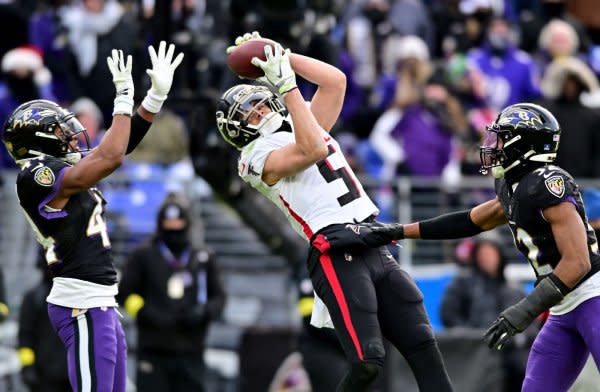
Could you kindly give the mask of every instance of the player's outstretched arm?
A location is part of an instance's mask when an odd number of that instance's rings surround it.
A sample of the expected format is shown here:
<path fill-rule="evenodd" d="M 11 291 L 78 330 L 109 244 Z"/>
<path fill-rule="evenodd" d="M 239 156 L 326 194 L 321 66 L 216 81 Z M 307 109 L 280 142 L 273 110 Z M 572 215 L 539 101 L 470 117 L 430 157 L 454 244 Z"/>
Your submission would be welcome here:
<path fill-rule="evenodd" d="M 172 85 L 175 70 L 183 60 L 184 55 L 180 52 L 174 60 L 175 46 L 171 43 L 167 50 L 165 41 L 160 41 L 158 53 L 151 44 L 148 48 L 152 69 L 147 69 L 146 72 L 151 80 L 151 86 L 136 113 L 132 118 L 131 129 L 131 133 L 126 153 L 128 154 L 133 151 L 141 141 L 148 131 L 153 121 L 155 114 L 161 110 L 163 104 L 167 98 Z"/>
<path fill-rule="evenodd" d="M 407 238 L 414 239 L 454 239 L 468 237 L 478 234 L 483 231 L 490 230 L 507 222 L 500 203 L 496 198 L 476 206 L 472 209 L 443 215 L 419 222 L 404 224 L 399 223 L 383 224 L 378 222 L 372 223 L 359 223 L 346 226 L 346 230 L 338 231 L 326 235 L 326 248 L 331 249 L 356 246 L 373 248 L 389 244 L 390 242 Z"/>
<path fill-rule="evenodd" d="M 116 96 L 114 101 L 113 118 L 111 126 L 98 146 L 89 154 L 74 165 L 66 169 L 58 194 L 49 204 L 53 208 L 62 208 L 66 203 L 71 195 L 78 193 L 93 186 L 103 178 L 107 176 L 120 166 L 124 157 L 130 134 L 131 118 L 133 107 L 134 86 L 132 76 L 132 59 L 129 54 L 126 63 L 122 51 L 113 49 L 111 57 L 107 58 L 108 66 L 112 75 L 116 91 Z"/>
<path fill-rule="evenodd" d="M 295 142 L 270 153 L 265 162 L 262 178 L 264 182 L 271 185 L 277 182 L 282 178 L 294 175 L 326 157 L 328 152 L 321 129 L 297 88 L 295 74 L 290 64 L 290 50 L 285 50 L 277 43 L 273 50 L 270 45 L 265 46 L 266 61 L 255 58 L 251 59 L 253 64 L 263 69 L 267 81 L 279 91 L 293 120 Z"/>
<path fill-rule="evenodd" d="M 383 233 L 387 232 L 393 237 L 392 240 L 397 240 L 406 238 L 413 239 L 433 239 L 437 240 L 465 238 L 479 234 L 483 231 L 487 231 L 506 223 L 508 223 L 500 203 L 497 198 L 478 205 L 470 210 L 466 210 L 442 215 L 429 219 L 418 222 L 407 224 L 398 224 L 384 225 L 372 228 L 377 232 Z"/>
<path fill-rule="evenodd" d="M 337 68 L 331 65 L 316 59 L 301 55 L 292 53 L 290 58 L 292 67 L 296 73 L 312 83 L 316 84 L 318 88 L 311 100 L 311 110 L 315 118 L 321 127 L 327 131 L 331 130 L 338 118 L 342 108 L 346 89 L 346 77 L 344 73 Z"/>

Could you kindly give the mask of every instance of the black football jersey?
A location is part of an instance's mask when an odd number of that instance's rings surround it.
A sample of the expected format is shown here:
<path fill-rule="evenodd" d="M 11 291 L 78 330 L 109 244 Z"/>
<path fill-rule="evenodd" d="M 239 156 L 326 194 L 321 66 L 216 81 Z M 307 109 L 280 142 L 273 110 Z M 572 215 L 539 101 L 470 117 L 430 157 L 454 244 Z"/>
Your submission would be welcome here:
<path fill-rule="evenodd" d="M 551 273 L 557 265 L 561 258 L 550 224 L 544 218 L 542 213 L 544 209 L 563 202 L 569 202 L 574 204 L 586 228 L 589 253 L 592 269 L 579 283 L 580 284 L 600 269 L 600 255 L 598 251 L 598 244 L 594 231 L 588 222 L 579 188 L 572 177 L 564 170 L 552 164 L 535 170 L 525 175 L 518 183 L 514 189 L 510 189 L 504 178 L 496 180 L 496 191 L 505 213 L 517 247 L 522 254 L 526 257 L 534 269 L 538 279 Z"/>
<path fill-rule="evenodd" d="M 37 238 L 46 251 L 46 259 L 55 277 L 74 278 L 104 285 L 112 285 L 117 282 L 104 215 L 104 208 L 106 203 L 98 189 L 94 188 L 71 196 L 64 208 L 60 210 L 51 209 L 45 205 L 56 195 L 68 164 L 54 157 L 44 156 L 28 161 L 21 166 L 16 185 L 18 197 L 27 219 L 35 232 Z"/>

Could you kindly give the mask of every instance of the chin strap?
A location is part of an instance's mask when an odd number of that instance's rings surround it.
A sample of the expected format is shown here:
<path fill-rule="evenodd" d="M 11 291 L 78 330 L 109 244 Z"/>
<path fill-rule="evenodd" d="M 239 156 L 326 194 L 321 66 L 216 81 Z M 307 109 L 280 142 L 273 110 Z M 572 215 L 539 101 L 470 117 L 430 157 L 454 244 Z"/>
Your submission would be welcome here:
<path fill-rule="evenodd" d="M 262 118 L 260 122 L 257 126 L 258 131 L 262 136 L 266 136 L 271 134 L 277 131 L 283 125 L 284 117 L 280 113 L 274 112 L 270 112 Z"/>

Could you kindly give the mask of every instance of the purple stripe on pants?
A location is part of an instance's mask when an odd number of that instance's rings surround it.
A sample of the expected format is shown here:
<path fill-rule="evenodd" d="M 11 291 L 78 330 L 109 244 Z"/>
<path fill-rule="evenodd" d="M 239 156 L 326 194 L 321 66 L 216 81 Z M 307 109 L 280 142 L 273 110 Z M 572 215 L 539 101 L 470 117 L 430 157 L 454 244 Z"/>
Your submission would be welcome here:
<path fill-rule="evenodd" d="M 582 303 L 573 310 L 563 315 L 551 315 L 536 338 L 529 355 L 526 373 L 522 391 L 527 392 L 549 391 L 558 392 L 567 391 L 574 382 L 584 366 L 589 354 L 591 353 L 598 368 L 600 371 L 600 297 L 594 297 Z"/>
<path fill-rule="evenodd" d="M 67 349 L 69 378 L 73 391 L 80 392 L 125 392 L 126 380 L 126 367 L 127 351 L 125 337 L 116 311 L 113 307 L 103 308 L 92 308 L 83 314 L 72 318 L 72 309 L 51 304 L 48 304 L 48 314 L 55 329 Z"/>

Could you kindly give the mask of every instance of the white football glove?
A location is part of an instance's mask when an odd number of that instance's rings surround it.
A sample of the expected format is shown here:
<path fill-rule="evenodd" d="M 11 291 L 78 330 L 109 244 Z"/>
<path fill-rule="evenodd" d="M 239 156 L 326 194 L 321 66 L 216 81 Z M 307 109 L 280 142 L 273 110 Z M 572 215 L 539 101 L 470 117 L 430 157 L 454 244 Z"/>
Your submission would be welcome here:
<path fill-rule="evenodd" d="M 266 81 L 275 87 L 281 95 L 282 95 L 296 88 L 297 88 L 295 74 L 290 64 L 290 55 L 291 51 L 287 49 L 284 50 L 280 44 L 276 43 L 274 46 L 274 53 L 271 45 L 265 45 L 264 49 L 266 57 L 266 61 L 263 61 L 257 57 L 251 58 L 251 63 L 256 66 L 261 68 L 264 72 Z"/>
<path fill-rule="evenodd" d="M 235 44 L 231 46 L 230 46 L 226 49 L 226 53 L 228 54 L 232 52 L 235 48 L 243 43 L 252 39 L 256 39 L 261 38 L 260 34 L 256 31 L 255 31 L 251 33 L 245 33 L 244 35 L 236 37 Z"/>
<path fill-rule="evenodd" d="M 180 53 L 173 61 L 173 57 L 175 48 L 174 44 L 170 44 L 168 50 L 166 50 L 166 41 L 161 41 L 159 45 L 158 56 L 152 44 L 148 48 L 148 50 L 153 68 L 145 70 L 150 77 L 152 85 L 142 103 L 142 106 L 148 111 L 152 113 L 158 113 L 167 97 L 172 85 L 174 72 L 182 61 L 184 54 Z"/>
<path fill-rule="evenodd" d="M 127 55 L 127 63 L 125 63 L 122 50 L 112 49 L 112 56 L 107 58 L 107 63 L 110 71 L 113 77 L 113 82 L 116 89 L 116 96 L 114 103 L 113 116 L 117 114 L 132 115 L 133 107 L 134 103 L 133 99 L 134 93 L 134 86 L 132 76 L 132 55 Z"/>

